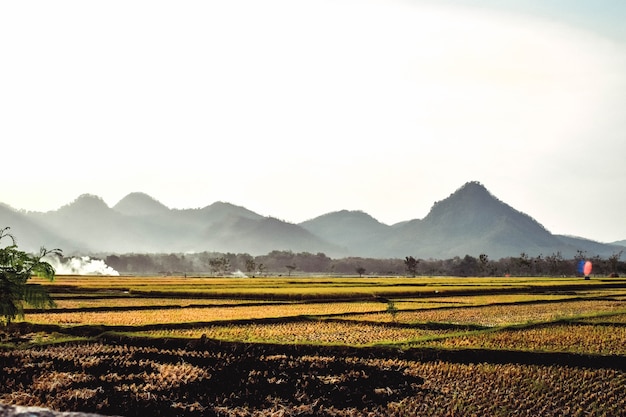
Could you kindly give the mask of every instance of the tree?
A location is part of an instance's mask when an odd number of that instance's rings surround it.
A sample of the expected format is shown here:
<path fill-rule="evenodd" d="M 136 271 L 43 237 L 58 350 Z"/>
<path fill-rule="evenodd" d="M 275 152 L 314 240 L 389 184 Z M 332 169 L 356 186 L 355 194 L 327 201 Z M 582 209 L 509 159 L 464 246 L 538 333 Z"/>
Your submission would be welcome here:
<path fill-rule="evenodd" d="M 245 264 L 246 262 L 246 272 L 250 275 L 255 273 L 257 267 L 255 262 L 253 258 L 249 257 L 251 258 L 246 259 Z"/>
<path fill-rule="evenodd" d="M 488 271 L 489 259 L 487 254 L 483 253 L 482 252 L 479 256 L 479 263 L 482 276 L 483 275 L 488 275 Z"/>
<path fill-rule="evenodd" d="M 230 268 L 230 261 L 225 255 L 220 257 L 209 260 L 209 265 L 213 274 L 217 274 L 221 276 L 225 276 L 229 272 Z"/>
<path fill-rule="evenodd" d="M 291 276 L 291 273 L 297 268 L 296 265 L 285 265 L 285 266 L 288 270 L 288 276 Z"/>
<path fill-rule="evenodd" d="M 366 269 L 364 267 L 360 266 L 359 266 L 355 268 L 355 270 L 359 275 L 361 278 L 366 271 Z"/>
<path fill-rule="evenodd" d="M 517 261 L 519 265 L 520 272 L 520 276 L 521 275 L 523 271 L 526 275 L 532 275 L 531 272 L 532 263 L 529 256 L 524 252 L 522 252 L 517 260 Z"/>
<path fill-rule="evenodd" d="M 8 231 L 10 227 L 6 227 L 0 230 L 0 242 L 4 239 L 10 239 L 12 244 L 0 249 L 0 315 L 4 323 L 8 324 L 17 317 L 24 318 L 24 302 L 36 308 L 53 307 L 55 304 L 44 287 L 40 285 L 26 282 L 34 275 L 53 280 L 55 275 L 55 270 L 49 263 L 42 260 L 46 255 L 61 255 L 60 249 L 47 250 L 42 247 L 38 256 L 30 255 L 18 249 L 15 239 Z"/>
<path fill-rule="evenodd" d="M 466 254 L 464 258 L 454 265 L 453 270 L 454 275 L 466 277 L 469 276 L 476 276 L 479 271 L 479 265 L 477 259 L 469 255 Z"/>
<path fill-rule="evenodd" d="M 406 270 L 413 278 L 417 275 L 417 270 L 419 262 L 419 260 L 418 260 L 412 256 L 407 256 L 404 261 Z"/>
<path fill-rule="evenodd" d="M 562 262 L 563 264 L 563 258 L 560 251 L 557 252 L 545 257 L 545 260 L 548 266 L 549 271 L 550 275 L 555 276 L 559 274 L 561 267 Z"/>
<path fill-rule="evenodd" d="M 617 274 L 617 268 L 619 261 L 620 258 L 623 252 L 624 251 L 620 251 L 618 252 L 614 252 L 608 259 L 609 265 L 610 263 L 611 274 Z"/>

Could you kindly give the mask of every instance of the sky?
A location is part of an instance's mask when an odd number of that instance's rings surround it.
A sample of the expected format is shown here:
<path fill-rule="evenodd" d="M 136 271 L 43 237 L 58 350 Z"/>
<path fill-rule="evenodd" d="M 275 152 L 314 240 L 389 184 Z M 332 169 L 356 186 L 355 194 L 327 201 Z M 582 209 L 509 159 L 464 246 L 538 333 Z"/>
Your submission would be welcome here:
<path fill-rule="evenodd" d="M 626 26 L 626 2 L 620 0 L 381 0 L 77 1 L 0 2 L 0 150 L 3 176 L 0 201 L 18 210 L 52 211 L 86 193 L 98 195 L 111 207 L 130 192 L 145 192 L 171 208 L 199 208 L 220 200 L 243 206 L 258 213 L 296 223 L 341 209 L 362 210 L 385 224 L 425 217 L 435 201 L 444 199 L 468 181 L 479 181 L 501 200 L 536 219 L 553 233 L 573 235 L 606 242 L 626 239 Z"/>

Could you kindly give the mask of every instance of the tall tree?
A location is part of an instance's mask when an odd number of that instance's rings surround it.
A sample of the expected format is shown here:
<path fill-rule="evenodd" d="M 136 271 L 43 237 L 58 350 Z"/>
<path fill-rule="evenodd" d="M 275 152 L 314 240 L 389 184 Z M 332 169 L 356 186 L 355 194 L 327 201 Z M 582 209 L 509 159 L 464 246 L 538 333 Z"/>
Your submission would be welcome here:
<path fill-rule="evenodd" d="M 250 275 L 255 274 L 255 273 L 257 266 L 253 258 L 252 257 L 245 259 L 246 268 L 246 272 Z"/>
<path fill-rule="evenodd" d="M 47 262 L 42 260 L 45 256 L 50 254 L 61 255 L 60 249 L 47 250 L 42 247 L 38 256 L 31 255 L 18 249 L 15 239 L 8 231 L 10 227 L 6 227 L 0 230 L 0 242 L 9 238 L 11 244 L 0 249 L 0 318 L 6 325 L 16 318 L 24 318 L 24 303 L 37 308 L 53 307 L 55 304 L 44 287 L 38 284 L 27 283 L 33 275 L 53 280 L 55 275 L 55 269 Z"/>
<path fill-rule="evenodd" d="M 417 270 L 419 262 L 420 261 L 412 256 L 407 256 L 404 261 L 406 270 L 409 274 L 410 276 L 415 277 L 417 274 Z"/>
<path fill-rule="evenodd" d="M 479 262 L 481 273 L 481 275 L 488 275 L 488 271 L 489 259 L 487 254 L 483 253 L 482 252 L 479 256 Z"/>

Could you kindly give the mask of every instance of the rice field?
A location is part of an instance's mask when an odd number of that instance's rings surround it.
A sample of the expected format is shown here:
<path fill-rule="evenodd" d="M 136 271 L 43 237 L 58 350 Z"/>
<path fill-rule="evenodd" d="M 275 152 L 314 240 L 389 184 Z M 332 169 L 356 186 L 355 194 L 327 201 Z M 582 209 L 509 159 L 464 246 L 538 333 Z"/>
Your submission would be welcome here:
<path fill-rule="evenodd" d="M 240 324 L 221 326 L 209 326 L 187 329 L 154 330 L 140 333 L 151 337 L 182 337 L 195 339 L 204 336 L 213 339 L 228 341 L 252 343 L 256 342 L 286 344 L 340 345 L 353 346 L 367 346 L 396 343 L 400 341 L 408 341 L 442 335 L 450 333 L 444 330 L 408 328 L 375 325 L 366 323 L 354 323 L 326 320 L 304 320 L 291 322 L 254 324 Z"/>
<path fill-rule="evenodd" d="M 238 416 L 303 415 L 372 416 L 536 416 L 621 416 L 626 404 L 626 282 L 562 278 L 402 278 L 268 277 L 259 279 L 160 277 L 86 277 L 66 276 L 47 284 L 57 306 L 48 310 L 26 310 L 25 317 L 0 331 L 0 403 L 46 406 L 65 411 L 78 410 L 124 415 Z"/>
<path fill-rule="evenodd" d="M 428 278 L 387 277 L 348 278 L 334 277 L 300 277 L 228 278 L 184 277 L 136 277 L 58 276 L 54 282 L 34 279 L 34 282 L 47 286 L 51 292 L 65 296 L 83 293 L 95 296 L 127 295 L 177 297 L 192 295 L 188 298 L 279 299 L 292 300 L 322 298 L 350 298 L 380 296 L 388 296 L 399 297 L 412 295 L 421 297 L 466 294 L 484 294 L 488 292 L 505 292 L 518 293 L 530 290 L 537 292 L 563 291 L 563 289 L 575 287 L 578 291 L 595 290 L 603 283 L 599 281 L 588 281 L 572 278 L 546 278 L 542 277 L 498 278 L 471 278 L 434 277 Z"/>
<path fill-rule="evenodd" d="M 505 329 L 495 332 L 477 332 L 473 334 L 456 335 L 417 343 L 419 345 L 440 348 L 448 348 L 459 349 L 464 348 L 502 350 L 514 350 L 538 352 L 568 352 L 584 354 L 605 355 L 617 355 L 626 356 L 626 327 L 604 325 L 600 326 L 575 324 L 554 324 L 556 325 L 515 329 Z"/>
<path fill-rule="evenodd" d="M 4 372 L 0 374 L 0 403 L 51 407 L 58 410 L 78 409 L 130 417 L 150 415 L 161 416 L 370 416 L 548 416 L 623 416 L 626 405 L 626 372 L 607 368 L 588 369 L 572 366 L 475 363 L 458 363 L 446 361 L 418 361 L 387 356 L 348 354 L 339 355 L 298 353 L 284 349 L 269 350 L 267 346 L 210 346 L 202 350 L 171 346 L 136 346 L 103 341 L 10 352 L 0 350 L 0 359 Z"/>
<path fill-rule="evenodd" d="M 254 305 L 242 305 L 234 304 L 227 306 L 195 307 L 183 307 L 175 309 L 154 309 L 119 311 L 93 311 L 65 312 L 58 310 L 52 312 L 36 313 L 29 314 L 27 318 L 29 322 L 39 324 L 84 325 L 135 326 L 158 324 L 198 323 L 276 318 L 285 318 L 306 315 L 327 315 L 385 311 L 386 304 L 375 302 L 337 302 L 336 303 L 282 304 L 265 305 L 261 303 Z"/>
<path fill-rule="evenodd" d="M 618 326 L 626 320 L 626 289 L 591 280 L 534 278 L 438 278 L 430 280 L 411 278 L 370 278 L 292 277 L 256 278 L 114 277 L 88 277 L 64 276 L 57 279 L 49 289 L 58 297 L 56 309 L 27 312 L 25 323 L 59 326 L 59 333 L 78 326 L 101 326 L 142 337 L 206 338 L 247 343 L 308 344 L 355 346 L 432 346 L 446 348 L 471 348 L 500 349 L 504 348 L 526 350 L 575 351 L 602 354 L 615 351 L 601 343 L 608 321 L 616 328 L 608 345 L 618 344 L 623 334 Z M 567 342 L 559 345 L 548 334 L 564 335 L 575 331 L 582 339 L 586 333 L 590 343 L 576 342 L 585 349 L 566 348 Z M 525 332 L 544 335 L 545 346 L 540 343 L 523 346 Z M 563 321 L 584 321 L 589 325 L 563 330 Z M 272 292 L 283 293 L 292 290 L 290 297 L 263 297 Z M 520 331 L 507 328 L 520 325 L 545 326 Z M 519 342 L 503 343 L 504 339 L 514 340 L 513 335 L 519 336 Z M 236 291 L 238 298 L 228 298 L 223 295 Z M 606 326 L 592 326 L 596 321 Z M 389 296 L 398 292 L 403 295 L 396 297 Z"/>
<path fill-rule="evenodd" d="M 439 323 L 491 327 L 530 323 L 537 323 L 548 322 L 563 319 L 612 312 L 621 312 L 626 310 L 626 305 L 623 301 L 605 300 L 569 300 L 560 302 L 514 303 L 505 303 L 493 305 L 428 309 L 410 311 L 406 310 L 400 311 L 394 316 L 386 313 L 350 315 L 347 319 L 357 321 L 380 322 L 388 322 L 395 321 L 408 324 L 423 323 Z"/>

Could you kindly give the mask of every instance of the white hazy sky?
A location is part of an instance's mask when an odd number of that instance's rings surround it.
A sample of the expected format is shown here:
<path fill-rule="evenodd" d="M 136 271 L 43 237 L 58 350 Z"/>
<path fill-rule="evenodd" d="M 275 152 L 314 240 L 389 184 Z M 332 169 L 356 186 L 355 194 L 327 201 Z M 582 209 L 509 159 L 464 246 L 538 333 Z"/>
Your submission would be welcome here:
<path fill-rule="evenodd" d="M 479 180 L 498 198 L 537 219 L 553 233 L 571 234 L 607 242 L 626 239 L 626 4 L 624 0 L 394 0 L 62 1 L 8 1 L 0 3 L 0 150 L 3 172 L 0 201 L 20 210 L 52 211 L 85 193 L 98 194 L 111 206 L 132 191 L 144 191 L 171 208 L 199 208 L 217 201 L 225 201 L 295 223 L 340 209 L 361 209 L 387 224 L 426 216 L 434 201 L 447 197 L 467 181 Z"/>

